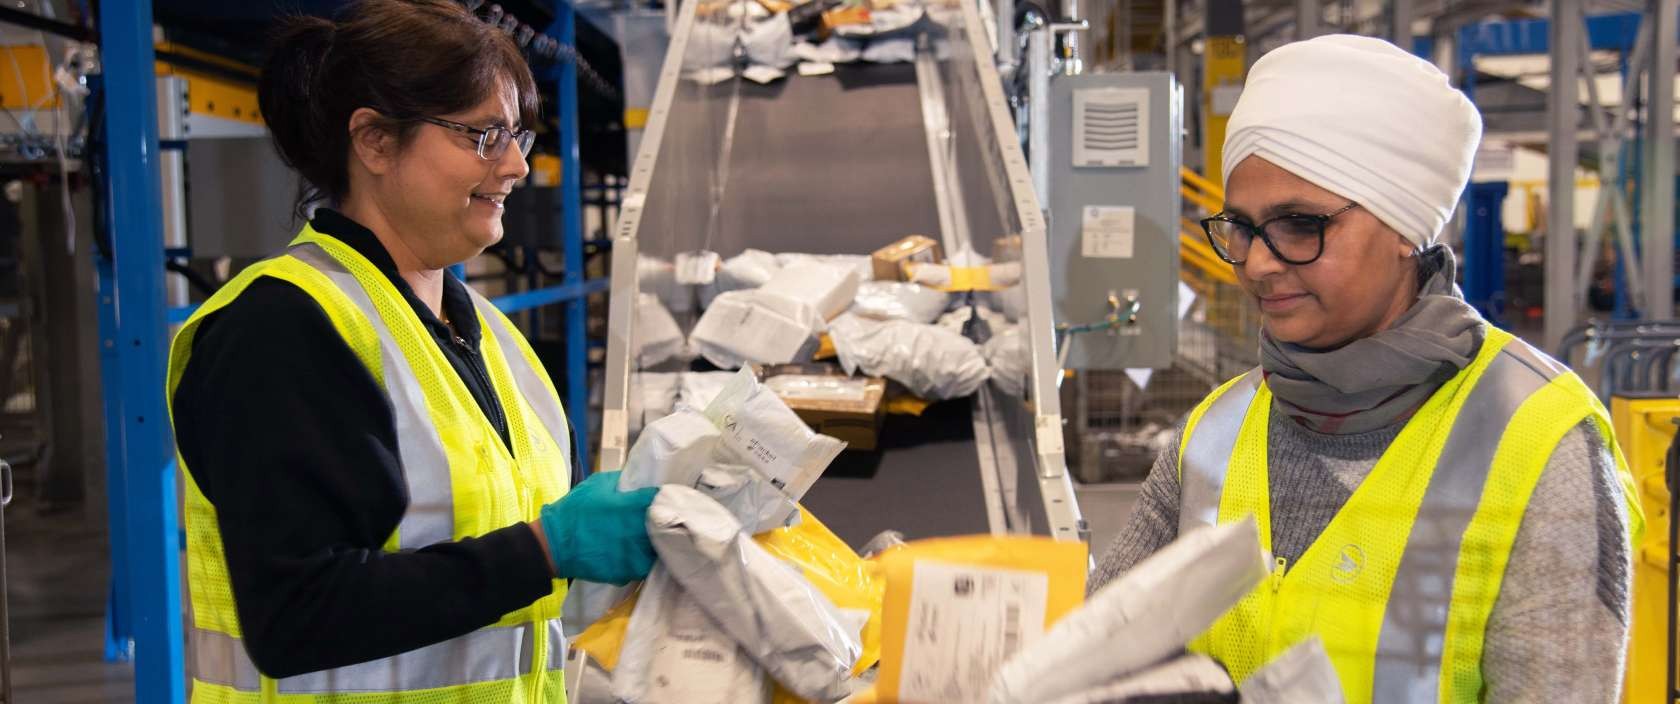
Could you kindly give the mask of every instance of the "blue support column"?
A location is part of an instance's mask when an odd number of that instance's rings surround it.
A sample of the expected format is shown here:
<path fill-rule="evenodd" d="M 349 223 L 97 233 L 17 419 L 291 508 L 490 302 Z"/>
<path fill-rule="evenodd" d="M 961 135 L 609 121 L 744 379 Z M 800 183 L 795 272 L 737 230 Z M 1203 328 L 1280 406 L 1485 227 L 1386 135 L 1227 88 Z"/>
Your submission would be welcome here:
<path fill-rule="evenodd" d="M 559 109 L 559 147 L 562 173 L 557 205 L 562 226 L 563 285 L 581 285 L 584 276 L 582 235 L 577 80 L 576 66 L 568 59 L 557 64 L 553 73 Z M 577 446 L 577 465 L 583 474 L 590 473 L 587 372 L 586 320 L 588 300 L 580 297 L 564 303 L 565 368 L 566 378 L 565 402 Z M 575 47 L 575 9 L 570 0 L 561 0 L 555 4 L 556 17 L 548 33 L 563 46 Z M 583 477 L 575 476 L 574 483 Z"/>
<path fill-rule="evenodd" d="M 1509 187 L 1507 182 L 1470 183 L 1466 193 L 1468 215 L 1464 235 L 1464 280 L 1463 289 L 1466 299 L 1488 320 L 1498 325 L 1503 311 L 1505 295 L 1504 256 L 1504 231 L 1502 219 L 1502 208 Z"/>
<path fill-rule="evenodd" d="M 151 2 L 147 0 L 105 3 L 99 16 L 105 102 L 105 159 L 109 190 L 106 201 L 112 260 L 110 283 L 116 333 L 113 337 L 116 375 L 103 380 L 106 385 L 116 384 L 121 396 L 121 414 L 108 429 L 108 442 L 120 444 L 121 469 L 126 479 L 127 507 L 123 525 L 112 525 L 112 533 L 126 532 L 127 553 L 129 569 L 129 616 L 135 647 L 135 687 L 137 704 L 174 704 L 184 700 L 182 617 L 179 563 L 180 555 L 172 439 L 165 404 L 165 348 L 169 330 L 164 321 L 164 261 Z"/>
<path fill-rule="evenodd" d="M 101 385 L 105 423 L 109 440 L 106 444 L 107 494 L 111 572 L 106 609 L 106 638 L 104 656 L 108 662 L 127 662 L 133 657 L 133 630 L 129 615 L 130 579 L 128 570 L 127 511 L 128 493 L 126 476 L 123 470 L 123 446 L 119 439 L 124 413 L 120 388 L 120 356 L 118 349 L 112 261 L 100 256 L 96 261 L 99 303 L 98 312 L 101 375 L 104 381 Z"/>

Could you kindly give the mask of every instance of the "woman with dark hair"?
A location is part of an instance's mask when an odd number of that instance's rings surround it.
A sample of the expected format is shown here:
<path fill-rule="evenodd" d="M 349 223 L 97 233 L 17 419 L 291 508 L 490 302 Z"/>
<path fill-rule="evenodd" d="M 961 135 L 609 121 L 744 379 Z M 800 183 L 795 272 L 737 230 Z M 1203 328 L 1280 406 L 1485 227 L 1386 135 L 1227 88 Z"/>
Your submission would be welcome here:
<path fill-rule="evenodd" d="M 186 482 L 185 517 L 194 702 L 320 701 L 563 702 L 560 608 L 567 578 L 623 584 L 644 577 L 654 558 L 643 521 L 654 490 L 620 493 L 613 473 L 597 474 L 568 492 L 570 431 L 551 381 L 519 331 L 485 299 L 446 271 L 501 239 L 503 200 L 524 175 L 539 101 L 532 74 L 511 39 L 449 0 L 361 0 L 347 5 L 335 20 L 301 17 L 285 20 L 259 81 L 260 107 L 279 155 L 306 183 L 298 209 L 313 216 L 284 253 L 251 266 L 222 288 L 183 327 L 172 346 L 168 376 L 171 412 Z"/>

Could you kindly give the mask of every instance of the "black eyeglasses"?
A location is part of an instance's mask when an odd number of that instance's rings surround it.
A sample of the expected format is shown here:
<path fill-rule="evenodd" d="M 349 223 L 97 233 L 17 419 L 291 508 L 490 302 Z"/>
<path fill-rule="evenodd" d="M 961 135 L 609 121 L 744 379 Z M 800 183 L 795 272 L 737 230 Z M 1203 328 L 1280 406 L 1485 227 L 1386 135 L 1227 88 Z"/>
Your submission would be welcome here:
<path fill-rule="evenodd" d="M 1254 239 L 1260 239 L 1278 260 L 1293 265 L 1308 265 L 1322 255 L 1325 230 L 1331 219 L 1359 206 L 1355 203 L 1351 203 L 1328 214 L 1287 214 L 1268 220 L 1257 226 L 1238 220 L 1227 214 L 1218 214 L 1200 221 L 1209 242 L 1221 259 L 1233 265 L 1245 264 Z"/>
<path fill-rule="evenodd" d="M 517 144 L 522 156 L 527 156 L 534 142 L 534 133 L 530 130 L 523 130 L 516 133 L 502 126 L 494 126 L 487 128 L 479 128 L 434 117 L 420 117 L 419 120 L 476 138 L 476 152 L 482 158 L 489 161 L 496 161 L 502 157 L 510 144 Z"/>

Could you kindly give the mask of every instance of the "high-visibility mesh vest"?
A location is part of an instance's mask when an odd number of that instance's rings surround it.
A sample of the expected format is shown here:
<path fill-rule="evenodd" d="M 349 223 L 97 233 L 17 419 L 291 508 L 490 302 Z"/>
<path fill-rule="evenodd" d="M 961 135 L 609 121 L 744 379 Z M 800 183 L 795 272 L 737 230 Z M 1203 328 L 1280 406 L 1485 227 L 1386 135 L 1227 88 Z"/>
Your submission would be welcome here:
<path fill-rule="evenodd" d="M 1605 409 L 1574 373 L 1512 336 L 1491 326 L 1478 356 L 1422 405 L 1325 529 L 1292 566 L 1277 557 L 1271 575 L 1189 646 L 1223 662 L 1239 682 L 1297 643 L 1314 634 L 1323 641 L 1349 703 L 1477 702 L 1485 695 L 1481 667 L 1485 631 L 1527 502 L 1555 447 L 1569 430 L 1590 418 L 1614 453 L 1634 533 L 1644 526 L 1625 461 L 1615 444 Z M 1192 411 L 1181 439 L 1179 471 L 1182 485 L 1180 531 L 1256 516 L 1262 547 L 1272 546 L 1266 441 L 1272 398 L 1258 368 L 1223 385 Z"/>
<path fill-rule="evenodd" d="M 482 329 L 481 353 L 508 426 L 512 453 L 392 281 L 352 248 L 307 226 L 284 254 L 255 264 L 226 284 L 187 321 L 171 345 L 167 387 L 171 401 L 189 359 L 199 322 L 236 299 L 254 281 L 263 275 L 287 281 L 309 294 L 320 306 L 340 335 L 385 391 L 394 414 L 400 459 L 410 499 L 407 510 L 382 548 L 392 552 L 481 535 L 510 525 L 537 520 L 541 506 L 561 498 L 569 488 L 568 426 L 554 387 L 530 347 L 509 320 L 480 295 L 468 288 Z M 246 654 L 214 507 L 185 471 L 186 558 L 191 624 L 188 630 L 193 704 L 283 703 L 288 704 L 546 704 L 563 702 L 563 639 L 559 617 L 565 586 L 556 579 L 554 592 L 476 632 L 389 658 L 282 679 L 264 677 Z"/>

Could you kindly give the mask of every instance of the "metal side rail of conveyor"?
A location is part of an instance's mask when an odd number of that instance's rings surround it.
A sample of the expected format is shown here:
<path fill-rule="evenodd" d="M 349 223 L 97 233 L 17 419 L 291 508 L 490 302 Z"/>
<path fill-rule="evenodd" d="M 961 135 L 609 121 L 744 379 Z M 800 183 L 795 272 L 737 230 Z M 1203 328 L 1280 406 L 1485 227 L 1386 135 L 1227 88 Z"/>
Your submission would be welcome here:
<path fill-rule="evenodd" d="M 1019 259 L 1022 269 L 1020 324 L 1029 336 L 1033 370 L 1026 393 L 1010 397 L 988 382 L 973 398 L 937 403 L 920 417 L 888 415 L 878 453 L 845 452 L 803 499 L 808 507 L 854 547 L 886 529 L 898 530 L 910 538 L 982 533 L 1040 534 L 1068 540 L 1088 539 L 1064 462 L 1045 225 L 978 10 L 971 1 L 934 9 L 908 33 L 916 47 L 915 62 L 838 64 L 828 76 L 790 75 L 766 85 L 744 79 L 739 49 L 728 41 L 746 14 L 690 0 L 679 13 L 614 235 L 600 467 L 621 467 L 628 449 L 628 402 L 638 367 L 631 348 L 642 260 L 672 261 L 680 252 L 711 251 L 727 258 L 746 249 L 819 254 L 866 254 L 908 233 L 937 234 L 948 253 L 968 248 L 999 261 Z M 698 311 L 673 311 L 685 327 Z"/>

